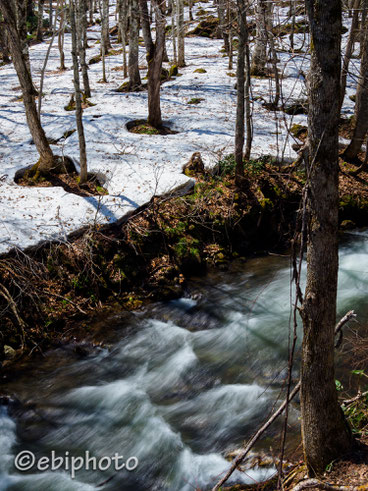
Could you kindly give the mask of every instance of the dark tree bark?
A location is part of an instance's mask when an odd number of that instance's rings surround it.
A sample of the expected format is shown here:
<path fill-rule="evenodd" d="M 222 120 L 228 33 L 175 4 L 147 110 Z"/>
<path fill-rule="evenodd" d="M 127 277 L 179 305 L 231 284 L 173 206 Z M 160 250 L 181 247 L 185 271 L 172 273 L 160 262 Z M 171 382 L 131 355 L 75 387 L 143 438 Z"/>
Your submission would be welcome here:
<path fill-rule="evenodd" d="M 38 41 L 42 41 L 43 39 L 42 31 L 43 27 L 43 20 L 44 6 L 45 0 L 39 0 L 38 5 L 38 9 L 37 16 L 38 14 L 37 32 L 36 37 Z"/>
<path fill-rule="evenodd" d="M 148 123 L 157 128 L 162 127 L 162 120 L 160 102 L 161 73 L 164 54 L 165 40 L 165 18 L 160 5 L 155 0 L 153 4 L 156 22 L 156 39 L 153 43 L 148 16 L 147 0 L 140 0 L 140 8 L 143 31 L 147 54 L 148 70 Z"/>
<path fill-rule="evenodd" d="M 352 446 L 352 437 L 338 402 L 335 384 L 334 353 L 334 328 L 336 320 L 336 304 L 338 265 L 338 135 L 339 105 L 341 56 L 341 0 L 305 0 L 309 20 L 311 40 L 311 66 L 308 78 L 309 102 L 308 124 L 309 160 L 307 167 L 309 192 L 307 205 L 308 217 L 307 280 L 302 312 L 304 333 L 302 351 L 301 378 L 301 418 L 303 449 L 309 474 L 313 475 L 323 472 L 327 464 L 350 450 Z"/>
<path fill-rule="evenodd" d="M 245 105 L 245 44 L 247 40 L 247 31 L 245 15 L 244 11 L 245 7 L 243 0 L 237 0 L 238 17 L 238 45 L 237 68 L 237 102 L 236 117 L 235 140 L 236 181 L 236 183 L 239 187 L 242 183 L 242 180 L 244 176 L 244 170 L 243 151 L 244 145 L 245 123 L 244 115 Z"/>
<path fill-rule="evenodd" d="M 185 67 L 185 36 L 184 13 L 184 0 L 176 0 L 177 10 L 177 29 L 178 51 L 178 67 Z"/>
<path fill-rule="evenodd" d="M 5 64 L 10 62 L 10 54 L 8 46 L 8 42 L 7 38 L 6 29 L 4 21 L 0 19 L 0 51 L 2 55 L 2 60 Z"/>
<path fill-rule="evenodd" d="M 23 45 L 21 42 L 16 23 L 16 16 L 10 3 L 6 0 L 0 0 L 0 10 L 4 17 L 12 60 L 21 86 L 27 121 L 32 137 L 40 157 L 38 167 L 38 171 L 43 172 L 49 172 L 53 167 L 54 161 L 53 154 L 42 127 L 39 119 L 35 102 L 35 92 L 33 86 L 29 64 L 29 59 L 23 51 Z"/>
<path fill-rule="evenodd" d="M 86 0 L 79 0 L 78 5 L 78 49 L 80 58 L 80 62 L 82 73 L 84 93 L 85 97 L 91 97 L 91 92 L 88 73 L 88 67 L 86 59 L 87 41 L 87 7 Z"/>
<path fill-rule="evenodd" d="M 354 127 L 352 139 L 349 145 L 344 152 L 344 157 L 349 160 L 355 159 L 358 155 L 368 130 L 368 26 L 361 27 L 364 31 L 363 45 L 361 47 L 361 59 L 360 74 L 358 79 L 356 97 L 354 120 Z"/>

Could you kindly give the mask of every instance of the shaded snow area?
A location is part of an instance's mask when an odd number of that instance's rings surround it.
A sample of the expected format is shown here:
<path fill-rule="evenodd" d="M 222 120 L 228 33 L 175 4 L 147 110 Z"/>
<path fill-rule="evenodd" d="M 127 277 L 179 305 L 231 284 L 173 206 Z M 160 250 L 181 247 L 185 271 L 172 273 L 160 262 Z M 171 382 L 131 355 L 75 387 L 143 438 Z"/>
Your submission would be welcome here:
<path fill-rule="evenodd" d="M 181 170 L 194 151 L 200 151 L 207 166 L 212 166 L 223 156 L 233 152 L 236 105 L 235 75 L 236 55 L 233 72 L 228 69 L 228 58 L 223 56 L 221 40 L 187 36 L 185 43 L 187 67 L 180 69 L 181 75 L 162 85 L 161 94 L 162 113 L 165 124 L 179 133 L 170 135 L 143 135 L 129 133 L 126 128 L 127 121 L 147 118 L 147 92 L 123 94 L 114 91 L 124 82 L 123 71 L 113 69 L 122 65 L 122 53 L 106 58 L 108 83 L 101 83 L 102 63 L 91 65 L 89 72 L 92 94 L 91 100 L 96 106 L 86 108 L 83 115 L 87 145 L 88 170 L 104 177 L 108 195 L 103 197 L 81 197 L 67 192 L 60 187 L 21 187 L 14 183 L 15 171 L 38 161 L 38 156 L 27 126 L 18 79 L 11 65 L 0 68 L 0 166 L 0 253 L 4 253 L 13 247 L 26 248 L 47 240 L 65 240 L 70 233 L 94 222 L 105 223 L 116 221 L 149 201 L 153 197 L 193 183 Z M 296 155 L 290 146 L 295 142 L 288 130 L 293 123 L 306 124 L 306 115 L 288 116 L 279 111 L 269 112 L 261 104 L 271 101 L 275 88 L 274 80 L 252 78 L 252 98 L 254 137 L 252 152 L 254 156 L 270 154 L 282 160 L 294 160 Z M 59 55 L 56 39 L 52 47 L 45 78 L 42 112 L 42 123 L 47 136 L 54 139 L 60 138 L 65 132 L 76 128 L 75 114 L 64 110 L 73 91 L 70 34 L 65 34 L 66 72 L 58 71 Z M 284 102 L 306 99 L 305 74 L 308 70 L 308 55 L 304 53 L 308 45 L 302 33 L 296 36 L 296 48 L 301 48 L 300 53 L 291 54 L 287 36 L 277 40 L 277 46 Z M 33 77 L 37 87 L 49 40 L 30 48 Z M 76 132 L 64 141 L 52 146 L 54 153 L 68 156 L 79 162 L 78 136 Z M 99 25 L 88 30 L 89 46 L 87 60 L 99 53 Z M 144 47 L 140 46 L 141 76 L 145 76 L 146 59 Z M 193 14 L 201 7 L 216 15 L 215 8 L 206 3 L 197 3 Z M 287 9 L 278 8 L 277 22 L 286 23 Z M 348 78 L 348 95 L 353 95 L 357 77 Z M 352 114 L 353 104 L 347 96 L 343 112 Z M 113 5 L 110 14 L 110 26 L 116 25 Z M 193 98 L 204 99 L 198 104 L 187 104 Z M 170 58 L 173 51 L 170 38 L 167 45 Z M 357 59 L 351 69 L 356 73 L 359 68 Z M 193 73 L 198 68 L 206 69 L 206 73 Z M 186 28 L 190 30 L 197 24 L 198 20 Z M 120 49 L 121 45 L 113 44 L 113 48 Z"/>

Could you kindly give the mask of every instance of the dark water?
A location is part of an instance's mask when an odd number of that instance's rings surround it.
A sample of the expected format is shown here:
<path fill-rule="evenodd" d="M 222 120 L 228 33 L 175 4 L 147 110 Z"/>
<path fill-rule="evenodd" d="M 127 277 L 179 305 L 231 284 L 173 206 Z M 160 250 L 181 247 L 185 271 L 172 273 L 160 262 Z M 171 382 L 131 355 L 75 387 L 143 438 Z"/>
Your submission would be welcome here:
<path fill-rule="evenodd" d="M 17 395 L 21 401 L 35 403 L 19 417 L 10 417 L 4 408 L 0 410 L 0 490 L 89 490 L 104 482 L 101 489 L 118 490 L 175 490 L 206 489 L 215 483 L 229 465 L 224 456 L 226 452 L 238 447 L 267 416 L 278 397 L 285 378 L 291 301 L 289 257 L 264 257 L 233 266 L 231 271 L 214 274 L 204 279 L 193 280 L 189 290 L 192 297 L 150 307 L 146 312 L 108 319 L 103 323 L 104 337 L 112 342 L 110 349 L 104 348 L 81 360 L 63 350 L 51 353 L 17 381 L 8 384 L 7 390 Z M 363 232 L 344 237 L 340 252 L 340 273 L 338 303 L 339 315 L 354 307 L 361 322 L 367 322 L 368 247 L 367 234 Z M 136 470 L 78 470 L 73 479 L 68 470 L 18 472 L 14 466 L 14 456 L 25 450 L 31 450 L 36 457 L 49 456 L 53 450 L 57 456 L 85 456 L 86 450 L 97 459 L 117 453 L 126 460 L 133 456 L 139 460 Z M 273 468 L 256 468 L 234 475 L 234 481 L 249 482 L 266 478 L 274 472 Z M 297 405 L 291 407 L 290 424 L 297 426 L 298 410 Z"/>

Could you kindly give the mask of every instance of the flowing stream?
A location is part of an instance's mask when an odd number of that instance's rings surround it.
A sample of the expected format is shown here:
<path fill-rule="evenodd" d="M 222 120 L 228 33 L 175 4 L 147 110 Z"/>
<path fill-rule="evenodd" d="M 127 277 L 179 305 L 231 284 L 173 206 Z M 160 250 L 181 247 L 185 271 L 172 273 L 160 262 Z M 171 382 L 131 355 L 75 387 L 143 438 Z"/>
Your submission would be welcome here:
<path fill-rule="evenodd" d="M 234 264 L 228 272 L 218 272 L 191 282 L 187 298 L 153 305 L 144 312 L 113 316 L 100 323 L 101 336 L 110 343 L 109 348 L 102 348 L 84 357 L 79 357 L 70 349 L 59 349 L 47 354 L 45 359 L 35 363 L 15 381 L 5 384 L 4 389 L 26 403 L 24 411 L 11 411 L 0 405 L 0 490 L 54 491 L 89 490 L 101 484 L 101 489 L 116 490 L 178 490 L 209 489 L 230 465 L 225 458 L 226 453 L 239 447 L 267 417 L 280 394 L 286 374 L 291 304 L 290 275 L 290 261 L 288 257 L 269 256 Z M 362 324 L 367 323 L 368 244 L 366 231 L 344 236 L 340 249 L 340 270 L 338 304 L 339 315 L 352 308 L 356 310 Z M 33 452 L 37 460 L 54 452 L 56 456 L 85 456 L 86 451 L 98 460 L 118 453 L 134 470 L 109 468 L 105 470 L 79 469 L 74 475 L 64 466 L 55 471 L 33 468 L 28 472 L 18 472 L 14 465 L 14 456 L 25 450 Z M 232 482 L 253 482 L 268 478 L 274 471 L 274 467 L 254 467 L 234 474 Z M 291 407 L 290 423 L 297 431 L 298 407 L 297 402 Z M 279 429 L 276 424 L 262 444 L 266 448 Z"/>

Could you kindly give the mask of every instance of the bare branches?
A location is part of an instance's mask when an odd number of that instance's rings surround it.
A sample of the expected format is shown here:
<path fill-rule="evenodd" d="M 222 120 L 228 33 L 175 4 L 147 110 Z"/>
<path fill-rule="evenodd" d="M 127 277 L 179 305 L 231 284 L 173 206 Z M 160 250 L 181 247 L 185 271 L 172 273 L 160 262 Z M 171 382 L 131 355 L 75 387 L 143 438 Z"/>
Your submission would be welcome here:
<path fill-rule="evenodd" d="M 229 478 L 246 457 L 251 449 L 263 434 L 284 411 L 288 405 L 299 392 L 301 384 L 300 380 L 291 392 L 289 396 L 270 417 L 248 442 L 243 452 L 238 455 L 225 475 L 212 489 L 212 491 L 218 491 L 220 488 Z M 335 335 L 339 334 L 346 323 L 356 317 L 355 311 L 349 311 L 338 323 L 335 328 Z M 320 488 L 323 489 L 342 490 L 350 488 Z M 308 488 L 299 488 L 303 490 Z"/>

